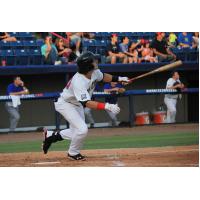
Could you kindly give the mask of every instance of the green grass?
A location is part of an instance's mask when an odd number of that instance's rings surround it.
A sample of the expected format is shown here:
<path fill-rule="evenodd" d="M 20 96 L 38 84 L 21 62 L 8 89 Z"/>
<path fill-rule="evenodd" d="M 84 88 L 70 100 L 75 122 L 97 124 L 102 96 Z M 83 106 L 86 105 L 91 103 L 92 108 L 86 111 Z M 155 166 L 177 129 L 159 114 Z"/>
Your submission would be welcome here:
<path fill-rule="evenodd" d="M 199 144 L 199 137 L 198 133 L 175 133 L 171 134 L 148 135 L 130 135 L 122 136 L 124 135 L 118 136 L 91 136 L 87 138 L 84 145 L 84 149 L 100 149 L 123 148 L 132 148 L 151 147 L 172 146 L 191 145 L 195 144 Z M 0 144 L 0 153 L 26 152 L 36 152 L 41 151 L 41 141 L 30 141 L 28 142 L 24 142 L 6 143 Z M 59 142 L 52 145 L 51 150 L 52 151 L 60 150 L 62 151 L 67 149 L 69 145 L 69 141 L 64 140 L 66 141 Z"/>

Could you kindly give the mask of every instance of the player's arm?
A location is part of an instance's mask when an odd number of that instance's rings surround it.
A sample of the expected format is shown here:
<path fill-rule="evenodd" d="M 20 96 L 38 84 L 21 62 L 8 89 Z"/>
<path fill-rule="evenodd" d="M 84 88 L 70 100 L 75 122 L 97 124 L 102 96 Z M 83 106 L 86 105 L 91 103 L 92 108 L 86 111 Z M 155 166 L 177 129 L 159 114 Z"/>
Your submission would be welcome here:
<path fill-rule="evenodd" d="M 107 110 L 115 114 L 118 114 L 120 111 L 120 107 L 119 109 L 118 105 L 114 104 L 104 103 L 90 100 L 85 102 L 80 102 L 86 107 L 97 110 Z"/>
<path fill-rule="evenodd" d="M 129 81 L 128 77 L 115 76 L 110 74 L 104 73 L 103 82 L 122 82 L 129 83 Z"/>
<path fill-rule="evenodd" d="M 29 93 L 28 90 L 22 90 L 24 91 L 16 92 L 12 92 L 8 94 L 10 95 L 24 95 Z"/>
<path fill-rule="evenodd" d="M 104 92 L 118 92 L 119 88 L 117 87 L 109 89 L 104 89 Z"/>

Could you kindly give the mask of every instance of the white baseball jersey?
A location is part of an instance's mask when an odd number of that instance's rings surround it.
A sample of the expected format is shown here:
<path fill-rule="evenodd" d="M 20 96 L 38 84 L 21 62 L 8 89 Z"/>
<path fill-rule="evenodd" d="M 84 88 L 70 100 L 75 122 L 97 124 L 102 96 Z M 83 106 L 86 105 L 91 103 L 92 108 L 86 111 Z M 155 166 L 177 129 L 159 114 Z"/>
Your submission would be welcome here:
<path fill-rule="evenodd" d="M 166 85 L 166 89 L 173 86 L 175 82 L 177 82 L 181 83 L 179 79 L 177 80 L 172 79 L 174 78 L 169 78 Z M 178 94 L 166 94 L 165 97 L 177 99 L 178 98 Z"/>
<path fill-rule="evenodd" d="M 91 79 L 86 78 L 86 76 L 77 72 L 73 77 L 68 83 L 64 89 L 60 96 L 67 102 L 71 103 L 75 105 L 81 106 L 81 100 L 82 102 L 86 101 L 91 100 L 91 97 L 94 90 L 97 82 L 101 81 L 103 78 L 103 74 L 99 69 L 95 69 L 92 74 Z"/>

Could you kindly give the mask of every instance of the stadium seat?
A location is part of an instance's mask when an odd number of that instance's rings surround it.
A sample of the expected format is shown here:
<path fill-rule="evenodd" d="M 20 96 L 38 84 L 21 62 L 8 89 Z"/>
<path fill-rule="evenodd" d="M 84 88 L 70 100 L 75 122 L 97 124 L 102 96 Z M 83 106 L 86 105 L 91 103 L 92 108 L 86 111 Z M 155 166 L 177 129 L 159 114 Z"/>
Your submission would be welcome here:
<path fill-rule="evenodd" d="M 29 59 L 29 64 L 34 65 L 39 65 L 43 64 L 43 58 L 40 50 L 38 49 L 30 49 L 29 51 L 29 55 L 30 61 Z"/>
<path fill-rule="evenodd" d="M 90 51 L 94 53 L 96 53 L 96 51 L 95 40 L 85 40 L 85 42 L 84 40 L 82 44 L 83 46 L 83 50 L 86 51 Z"/>
<path fill-rule="evenodd" d="M 9 32 L 8 34 L 12 37 L 16 37 L 17 39 L 18 35 L 18 32 Z"/>
<path fill-rule="evenodd" d="M 16 51 L 15 49 L 16 61 L 16 65 L 28 65 L 29 63 L 29 52 L 25 49 L 17 49 Z"/>
<path fill-rule="evenodd" d="M 11 49 L 10 48 L 10 46 L 11 42 L 1 41 L 0 42 L 0 49 L 5 50 Z"/>
<path fill-rule="evenodd" d="M 40 39 L 36 40 L 36 42 L 37 46 L 42 47 L 40 46 L 44 45 L 44 40 L 43 39 Z"/>
<path fill-rule="evenodd" d="M 36 41 L 32 40 L 28 41 L 30 40 L 25 41 L 27 40 L 23 41 L 24 48 L 29 49 L 37 49 L 37 46 Z"/>
<path fill-rule="evenodd" d="M 17 42 L 11 42 L 10 44 L 10 48 L 15 49 L 20 49 L 24 48 L 23 42 L 19 41 L 15 41 Z"/>
<path fill-rule="evenodd" d="M 5 60 L 6 61 L 6 65 L 8 66 L 11 65 L 15 65 L 15 59 L 14 52 L 11 50 L 1 50 L 0 53 L 1 60 Z"/>
<path fill-rule="evenodd" d="M 21 40 L 33 40 L 34 38 L 34 36 L 32 32 L 19 32 L 17 38 L 19 38 Z"/>

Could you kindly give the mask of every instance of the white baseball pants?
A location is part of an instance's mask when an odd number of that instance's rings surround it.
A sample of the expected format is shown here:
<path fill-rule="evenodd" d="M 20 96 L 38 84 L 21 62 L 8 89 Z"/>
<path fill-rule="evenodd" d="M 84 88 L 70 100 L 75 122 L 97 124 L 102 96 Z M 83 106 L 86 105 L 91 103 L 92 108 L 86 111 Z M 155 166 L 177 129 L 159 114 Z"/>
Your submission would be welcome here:
<path fill-rule="evenodd" d="M 55 101 L 55 107 L 56 111 L 60 113 L 69 123 L 70 127 L 69 129 L 65 129 L 61 131 L 60 132 L 61 137 L 64 139 L 72 140 L 71 141 L 70 146 L 68 152 L 71 156 L 76 155 L 80 153 L 80 150 L 82 147 L 85 136 L 86 137 L 88 130 L 87 124 L 85 123 L 85 119 L 84 110 L 82 106 L 77 106 L 72 104 L 65 101 L 61 98 L 60 97 L 56 103 Z"/>
<path fill-rule="evenodd" d="M 84 111 L 86 119 L 88 122 L 88 123 L 92 124 L 96 123 L 95 122 L 92 115 L 91 110 L 90 108 L 85 107 Z"/>
<path fill-rule="evenodd" d="M 166 122 L 169 123 L 175 123 L 176 113 L 176 109 L 177 99 L 173 98 L 171 98 L 165 97 L 164 100 L 165 105 L 166 103 L 167 109 L 167 115 Z"/>

